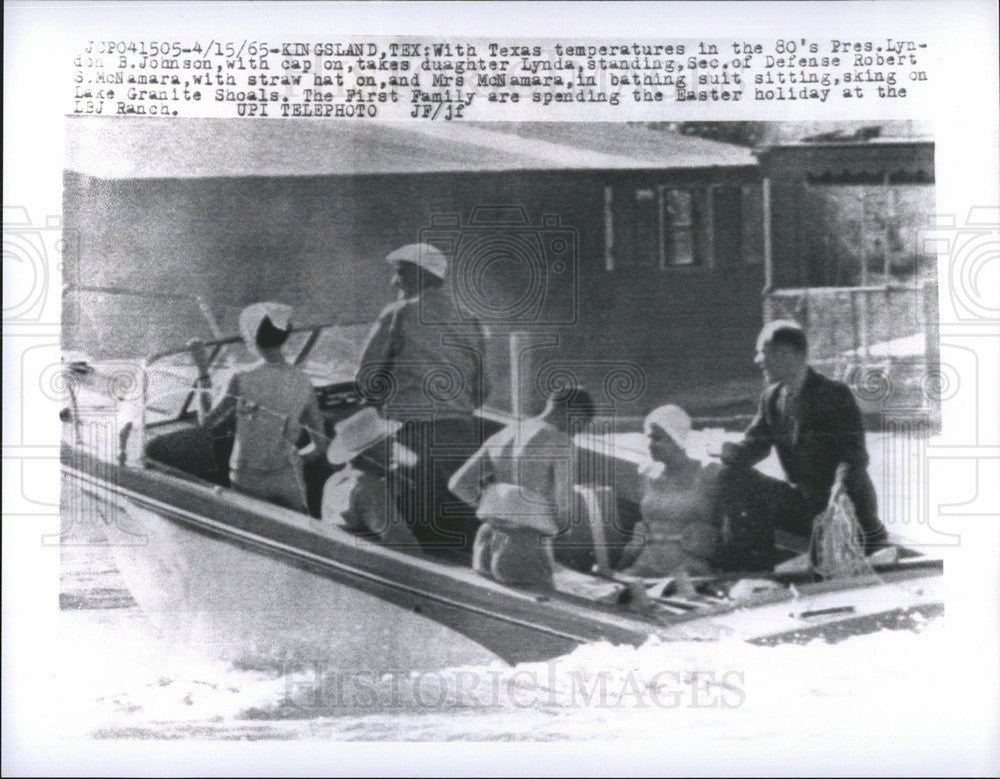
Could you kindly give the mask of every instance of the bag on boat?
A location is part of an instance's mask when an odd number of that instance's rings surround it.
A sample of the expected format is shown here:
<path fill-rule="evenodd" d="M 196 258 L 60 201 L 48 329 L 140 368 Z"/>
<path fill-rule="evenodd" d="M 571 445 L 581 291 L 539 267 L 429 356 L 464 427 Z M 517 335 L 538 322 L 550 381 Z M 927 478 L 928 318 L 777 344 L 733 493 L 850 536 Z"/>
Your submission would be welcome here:
<path fill-rule="evenodd" d="M 865 557 L 861 530 L 853 504 L 842 485 L 842 479 L 838 478 L 832 493 L 828 506 L 814 521 L 810 545 L 810 554 L 814 570 L 825 579 L 847 578 L 873 572 L 871 565 Z"/>

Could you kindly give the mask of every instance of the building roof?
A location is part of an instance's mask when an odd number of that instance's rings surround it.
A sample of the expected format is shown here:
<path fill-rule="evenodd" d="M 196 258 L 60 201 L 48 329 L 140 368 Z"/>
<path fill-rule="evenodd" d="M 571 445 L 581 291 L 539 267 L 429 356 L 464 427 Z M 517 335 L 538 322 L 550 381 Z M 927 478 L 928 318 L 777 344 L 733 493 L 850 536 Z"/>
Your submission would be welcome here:
<path fill-rule="evenodd" d="M 394 122 L 300 119 L 187 119 L 68 117 L 66 169 L 102 179 L 222 178 L 260 176 L 335 176 L 536 170 L 663 169 L 756 166 L 756 161 L 748 148 L 641 126 L 619 123 L 491 123 L 412 121 Z"/>
<path fill-rule="evenodd" d="M 757 149 L 755 153 L 759 155 L 775 150 L 790 149 L 854 149 L 893 146 L 909 147 L 922 146 L 930 146 L 934 144 L 934 137 L 928 136 L 924 137 L 877 137 L 865 139 L 847 138 L 843 139 L 815 140 L 802 139 L 777 143 Z"/>
<path fill-rule="evenodd" d="M 902 184 L 931 184 L 935 181 L 934 140 L 927 137 L 833 137 L 828 134 L 810 139 L 783 142 L 755 151 L 764 175 L 775 179 L 806 180 L 821 184 L 868 184 L 879 183 Z"/>

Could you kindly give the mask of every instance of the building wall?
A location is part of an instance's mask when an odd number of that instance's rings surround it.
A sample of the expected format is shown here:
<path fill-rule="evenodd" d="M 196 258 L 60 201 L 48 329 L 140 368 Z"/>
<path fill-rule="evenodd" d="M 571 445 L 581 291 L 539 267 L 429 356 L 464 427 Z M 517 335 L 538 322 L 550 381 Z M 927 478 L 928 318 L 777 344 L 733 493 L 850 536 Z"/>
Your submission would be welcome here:
<path fill-rule="evenodd" d="M 773 279 L 775 287 L 854 286 L 865 283 L 908 282 L 920 278 L 934 278 L 936 265 L 932 242 L 923 239 L 935 213 L 935 190 L 931 184 L 874 185 L 811 185 L 806 183 L 777 181 L 772 184 Z"/>
<path fill-rule="evenodd" d="M 763 175 L 770 180 L 772 224 L 772 291 L 765 302 L 765 319 L 794 318 L 807 328 L 812 363 L 852 385 L 864 412 L 883 417 L 934 419 L 939 411 L 938 399 L 926 390 L 939 370 L 937 323 L 937 264 L 933 242 L 925 239 L 935 215 L 934 146 L 930 141 L 885 140 L 889 142 L 800 145 L 772 148 L 759 154 Z"/>
<path fill-rule="evenodd" d="M 699 398 L 698 388 L 722 381 L 753 378 L 752 347 L 761 319 L 762 269 L 756 258 L 720 257 L 698 268 L 605 267 L 605 186 L 641 182 L 695 185 L 756 183 L 754 170 L 662 171 L 631 174 L 547 172 L 494 175 L 421 175 L 390 177 L 104 181 L 66 173 L 64 222 L 77 247 L 66 268 L 67 282 L 204 297 L 229 332 L 242 305 L 267 298 L 295 302 L 300 322 L 368 323 L 393 296 L 383 258 L 394 247 L 423 239 L 463 241 L 462 256 L 475 256 L 488 268 L 476 289 L 498 311 L 541 290 L 542 308 L 524 310 L 510 322 L 492 321 L 488 359 L 498 406 L 509 404 L 510 332 L 524 332 L 518 343 L 533 346 L 525 360 L 527 405 L 560 377 L 576 376 L 614 413 L 639 414 L 682 393 Z M 127 356 L 179 345 L 195 334 L 206 337 L 206 327 L 193 302 L 151 302 L 129 297 L 109 305 L 86 293 L 67 294 L 65 345 L 105 356 Z M 467 224 L 476 206 L 519 203 L 532 224 L 512 231 L 537 249 L 546 266 L 534 289 L 525 279 L 526 258 L 499 251 L 491 261 L 489 230 Z M 570 236 L 576 243 L 572 262 L 556 267 L 558 238 Z"/>
<path fill-rule="evenodd" d="M 819 288 L 778 290 L 768 296 L 765 305 L 765 319 L 795 319 L 808 330 L 810 363 L 828 376 L 847 382 L 852 388 L 863 412 L 887 419 L 895 418 L 939 422 L 940 394 L 935 388 L 940 369 L 938 341 L 938 288 L 935 282 L 925 282 L 916 286 L 875 288 Z"/>

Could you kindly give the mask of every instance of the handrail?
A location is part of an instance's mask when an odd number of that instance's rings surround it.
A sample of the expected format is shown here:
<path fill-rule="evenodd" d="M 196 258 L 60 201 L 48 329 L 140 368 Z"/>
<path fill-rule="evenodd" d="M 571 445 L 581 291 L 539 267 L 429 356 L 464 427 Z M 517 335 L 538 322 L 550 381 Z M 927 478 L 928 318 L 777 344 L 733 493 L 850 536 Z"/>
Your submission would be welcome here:
<path fill-rule="evenodd" d="M 294 327 L 290 329 L 290 334 L 314 331 L 318 332 L 327 328 L 349 326 L 361 324 L 370 324 L 369 320 L 355 322 L 331 322 Z M 188 352 L 188 347 L 184 345 L 155 353 L 146 359 L 146 364 L 149 365 L 167 357 Z M 214 339 L 203 342 L 206 347 L 221 347 L 241 342 L 243 337 L 239 335 L 226 336 L 228 337 Z M 305 359 L 301 353 L 296 359 Z M 310 348 L 314 344 L 309 344 Z"/>
<path fill-rule="evenodd" d="M 317 324 L 291 328 L 290 334 L 309 332 L 309 336 L 292 361 L 293 365 L 298 366 L 303 363 L 319 338 L 321 331 L 327 328 L 344 325 L 334 322 L 323 324 Z M 222 353 L 226 346 L 241 342 L 243 337 L 235 335 L 203 342 L 206 347 L 211 347 L 208 362 L 210 367 Z M 199 378 L 196 377 L 175 419 L 182 419 L 188 412 L 191 402 L 199 391 Z M 185 353 L 190 349 L 187 345 L 156 353 L 145 360 L 147 367 L 160 360 L 173 355 Z"/>

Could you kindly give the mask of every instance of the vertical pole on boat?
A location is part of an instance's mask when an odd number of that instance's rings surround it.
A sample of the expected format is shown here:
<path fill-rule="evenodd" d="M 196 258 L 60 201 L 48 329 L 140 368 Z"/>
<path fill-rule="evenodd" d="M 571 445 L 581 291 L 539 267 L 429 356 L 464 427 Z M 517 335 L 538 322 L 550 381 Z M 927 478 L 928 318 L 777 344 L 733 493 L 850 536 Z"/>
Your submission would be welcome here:
<path fill-rule="evenodd" d="M 520 418 L 532 416 L 540 412 L 545 400 L 546 389 L 536 385 L 535 365 L 544 365 L 544 360 L 540 360 L 534 355 L 538 350 L 558 347 L 560 343 L 558 334 L 523 331 L 514 331 L 509 334 L 510 394 L 511 413 Z M 539 397 L 539 391 L 544 397 Z"/>
<path fill-rule="evenodd" d="M 764 280 L 763 295 L 767 295 L 771 292 L 773 285 L 773 259 L 771 213 L 771 180 L 766 176 L 762 182 L 763 226 Z"/>
<path fill-rule="evenodd" d="M 521 360 L 526 354 L 524 347 L 526 333 L 514 331 L 510 333 L 509 340 L 510 388 L 510 400 L 511 412 L 515 417 L 520 418 L 523 412 L 522 383 L 522 371 Z"/>
<path fill-rule="evenodd" d="M 209 306 L 202 296 L 195 296 L 196 302 L 202 314 L 205 319 L 214 338 L 221 339 L 223 336 L 217 320 Z"/>

